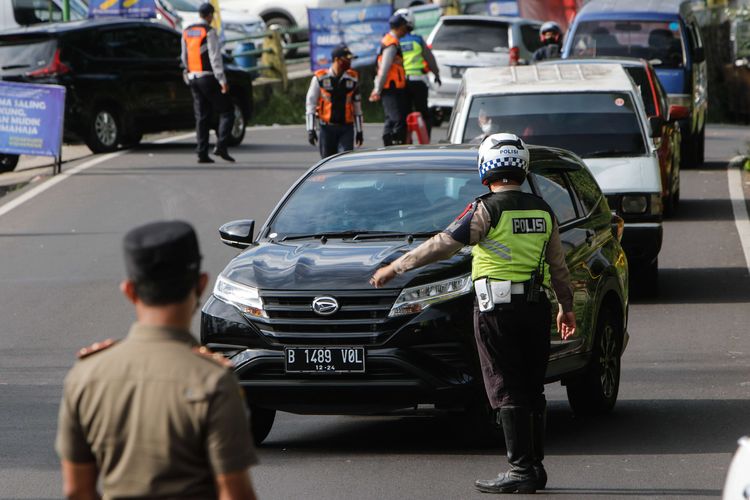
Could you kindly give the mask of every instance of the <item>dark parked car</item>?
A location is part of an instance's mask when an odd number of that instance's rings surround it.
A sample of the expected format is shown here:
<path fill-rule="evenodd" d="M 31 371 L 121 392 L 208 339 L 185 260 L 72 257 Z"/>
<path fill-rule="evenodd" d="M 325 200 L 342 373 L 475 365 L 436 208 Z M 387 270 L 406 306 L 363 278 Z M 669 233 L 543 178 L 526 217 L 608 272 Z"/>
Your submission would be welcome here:
<path fill-rule="evenodd" d="M 361 413 L 391 411 L 428 403 L 444 409 L 487 408 L 472 331 L 473 290 L 470 277 L 471 257 L 468 247 L 449 259 L 399 276 L 382 289 L 374 289 L 367 283 L 373 272 L 446 227 L 468 202 L 487 191 L 477 180 L 475 146 L 401 147 L 345 154 L 322 161 L 303 176 L 284 197 L 254 239 L 254 221 L 233 221 L 220 228 L 221 239 L 229 245 L 246 249 L 225 267 L 202 311 L 201 342 L 229 357 L 251 403 L 251 422 L 256 440 L 262 441 L 270 431 L 276 410 L 304 413 Z M 618 395 L 621 355 L 627 343 L 628 280 L 627 260 L 616 236 L 622 221 L 613 215 L 593 176 L 575 155 L 559 149 L 530 146 L 532 173 L 522 189 L 541 195 L 556 212 L 574 288 L 578 330 L 575 336 L 564 341 L 553 326 L 548 381 L 563 381 L 575 412 L 596 413 L 611 410 Z"/>
<path fill-rule="evenodd" d="M 113 151 L 119 146 L 129 147 L 138 143 L 144 133 L 190 128 L 194 126 L 193 107 L 190 89 L 184 82 L 180 59 L 180 33 L 157 22 L 119 19 L 96 19 L 64 23 L 55 23 L 1 32 L 0 37 L 0 79 L 9 81 L 64 85 L 66 89 L 65 135 L 67 139 L 82 139 L 94 153 Z M 231 145 L 241 144 L 252 109 L 252 87 L 250 75 L 228 63 L 226 70 L 235 111 L 235 123 L 231 135 Z"/>

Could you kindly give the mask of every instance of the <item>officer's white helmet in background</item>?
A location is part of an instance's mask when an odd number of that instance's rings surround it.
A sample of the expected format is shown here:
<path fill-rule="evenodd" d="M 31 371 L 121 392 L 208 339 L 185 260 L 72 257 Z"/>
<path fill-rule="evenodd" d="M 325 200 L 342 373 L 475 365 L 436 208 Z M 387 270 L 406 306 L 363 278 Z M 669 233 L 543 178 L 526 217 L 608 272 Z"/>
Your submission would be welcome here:
<path fill-rule="evenodd" d="M 497 133 L 486 137 L 478 148 L 478 169 L 481 182 L 485 185 L 503 179 L 512 179 L 518 182 L 523 182 L 528 172 L 530 156 L 527 146 L 519 136 L 508 133 Z"/>
<path fill-rule="evenodd" d="M 415 19 L 413 14 L 410 9 L 406 8 L 402 8 L 395 11 L 394 14 L 402 17 L 406 20 L 407 26 L 412 31 L 415 27 Z"/>

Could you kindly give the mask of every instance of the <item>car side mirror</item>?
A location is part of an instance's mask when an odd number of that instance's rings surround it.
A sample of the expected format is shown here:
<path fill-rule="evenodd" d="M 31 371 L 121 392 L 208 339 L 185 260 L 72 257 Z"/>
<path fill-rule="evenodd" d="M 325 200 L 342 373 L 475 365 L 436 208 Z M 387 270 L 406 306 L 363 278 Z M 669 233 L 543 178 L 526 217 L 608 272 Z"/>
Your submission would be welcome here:
<path fill-rule="evenodd" d="M 619 241 L 621 241 L 624 229 L 624 222 L 623 218 L 618 215 L 614 212 L 612 212 L 611 225 L 612 233 L 615 238 Z"/>
<path fill-rule="evenodd" d="M 254 233 L 254 220 L 235 220 L 222 225 L 219 229 L 220 237 L 222 242 L 229 246 L 241 249 L 247 248 L 249 246 L 253 243 Z"/>
<path fill-rule="evenodd" d="M 693 62 L 698 63 L 704 62 L 706 58 L 705 51 L 704 47 L 698 47 L 694 49 L 693 54 Z"/>
<path fill-rule="evenodd" d="M 661 130 L 664 124 L 664 120 L 662 118 L 655 116 L 651 116 L 648 120 L 651 128 L 651 132 L 650 137 L 655 139 L 661 135 Z"/>
<path fill-rule="evenodd" d="M 690 114 L 690 110 L 687 106 L 675 105 L 670 105 L 668 112 L 668 120 L 671 122 L 675 121 L 689 118 Z"/>

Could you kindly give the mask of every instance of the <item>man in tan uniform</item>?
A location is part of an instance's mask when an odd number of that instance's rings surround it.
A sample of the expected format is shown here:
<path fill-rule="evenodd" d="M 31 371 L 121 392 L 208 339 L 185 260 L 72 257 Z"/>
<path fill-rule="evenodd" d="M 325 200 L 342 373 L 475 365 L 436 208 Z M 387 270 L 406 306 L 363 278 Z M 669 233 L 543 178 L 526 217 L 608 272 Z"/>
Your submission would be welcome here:
<path fill-rule="evenodd" d="M 191 320 L 207 283 L 208 276 L 200 271 L 200 256 L 195 232 L 187 222 L 155 222 L 133 229 L 123 239 L 128 278 L 121 283 L 121 291 L 135 306 L 137 321 L 121 343 L 109 340 L 81 350 L 78 361 L 66 377 L 60 411 L 56 448 L 61 459 L 64 494 L 69 498 L 98 499 L 97 482 L 100 476 L 104 498 L 255 499 L 247 467 L 257 462 L 240 387 L 221 356 L 198 346 L 189 331 Z"/>

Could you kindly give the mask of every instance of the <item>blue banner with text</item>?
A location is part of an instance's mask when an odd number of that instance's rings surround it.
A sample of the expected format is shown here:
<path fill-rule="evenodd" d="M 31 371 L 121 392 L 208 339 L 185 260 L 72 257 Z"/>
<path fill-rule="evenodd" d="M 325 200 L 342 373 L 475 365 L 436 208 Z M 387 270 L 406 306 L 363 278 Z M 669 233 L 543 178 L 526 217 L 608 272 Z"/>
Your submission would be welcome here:
<path fill-rule="evenodd" d="M 155 0 L 89 0 L 89 17 L 103 17 L 114 16 L 134 18 L 152 18 L 156 17 L 156 11 Z"/>
<path fill-rule="evenodd" d="M 46 85 L 0 82 L 0 153 L 51 156 L 58 158 L 61 152 L 63 123 L 65 108 L 65 87 L 53 85 Z"/>
<path fill-rule="evenodd" d="M 373 64 L 376 59 L 381 39 L 389 30 L 388 21 L 392 13 L 392 8 L 390 4 L 375 5 L 356 7 L 308 9 L 308 17 L 310 33 L 310 58 L 312 71 L 329 67 L 331 63 L 331 50 L 340 43 L 345 43 L 357 58 L 353 62 L 353 67 Z"/>

